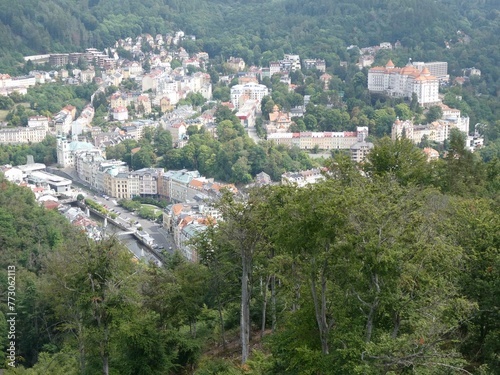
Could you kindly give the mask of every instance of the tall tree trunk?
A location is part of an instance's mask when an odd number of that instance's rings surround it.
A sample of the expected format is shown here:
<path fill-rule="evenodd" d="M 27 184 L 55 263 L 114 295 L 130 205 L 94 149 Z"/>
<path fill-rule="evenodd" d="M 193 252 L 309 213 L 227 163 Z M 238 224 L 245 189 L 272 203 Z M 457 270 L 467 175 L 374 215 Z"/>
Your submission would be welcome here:
<path fill-rule="evenodd" d="M 376 296 L 373 301 L 369 306 L 370 306 L 369 312 L 367 318 L 366 331 L 365 342 L 370 342 L 373 330 L 373 322 L 375 314 L 377 308 L 379 303 L 380 285 L 378 279 L 378 275 L 373 273 L 372 278 L 372 283 L 375 288 L 376 294 Z"/>
<path fill-rule="evenodd" d="M 300 297 L 300 280 L 298 276 L 297 278 L 296 271 L 296 267 L 295 260 L 292 264 L 292 276 L 295 282 L 294 283 L 294 299 L 292 305 L 292 312 L 297 311 L 300 307 L 299 303 Z"/>
<path fill-rule="evenodd" d="M 379 302 L 379 298 L 377 296 L 372 304 L 371 304 L 367 319 L 366 330 L 365 342 L 370 342 L 373 330 L 373 321 L 376 309 L 378 306 Z"/>
<path fill-rule="evenodd" d="M 321 294 L 319 297 L 316 282 L 316 274 L 314 265 L 315 261 L 313 258 L 313 267 L 311 271 L 311 288 L 316 318 L 320 335 L 320 339 L 322 348 L 322 353 L 325 355 L 329 354 L 329 349 L 328 340 L 329 332 L 333 322 L 328 322 L 327 313 L 326 293 L 327 291 L 326 284 L 327 282 L 325 274 L 328 262 L 325 258 L 322 269 L 320 270 Z"/>
<path fill-rule="evenodd" d="M 241 338 L 242 352 L 242 358 L 241 360 L 242 364 L 246 363 L 249 355 L 250 327 L 250 289 L 249 285 L 250 281 L 251 263 L 246 254 L 242 254 L 242 281 L 241 304 L 240 331 Z"/>
<path fill-rule="evenodd" d="M 222 311 L 222 306 L 220 300 L 220 296 L 217 297 L 218 310 L 219 316 L 219 320 L 221 331 L 221 336 L 223 348 L 226 349 L 225 331 L 224 324 L 224 319 Z"/>
<path fill-rule="evenodd" d="M 102 351 L 103 371 L 103 375 L 109 375 L 109 347 L 108 327 L 107 323 L 104 323 L 104 339 L 102 345 Z"/>
<path fill-rule="evenodd" d="M 276 277 L 277 276 L 273 275 L 271 281 L 271 302 L 272 322 L 272 332 L 275 333 L 276 329 L 276 323 L 277 325 L 276 318 L 276 288 L 275 290 L 276 284 Z"/>
<path fill-rule="evenodd" d="M 266 280 L 263 291 L 263 297 L 262 314 L 262 318 L 261 335 L 261 339 L 264 335 L 266 323 L 266 319 L 267 301 L 267 295 L 268 287 L 270 282 L 271 276 L 269 275 Z"/>
<path fill-rule="evenodd" d="M 109 358 L 107 354 L 103 356 L 103 375 L 109 375 L 109 367 L 108 360 Z"/>
<path fill-rule="evenodd" d="M 81 323 L 78 323 L 78 334 L 77 339 L 78 337 L 79 353 L 80 371 L 83 375 L 85 372 L 85 367 L 86 363 L 85 358 L 85 346 L 83 336 L 83 328 Z"/>
<path fill-rule="evenodd" d="M 395 339 L 397 336 L 399 331 L 400 323 L 400 316 L 399 312 L 396 312 L 394 318 L 394 323 L 393 332 L 392 330 L 391 338 Z"/>

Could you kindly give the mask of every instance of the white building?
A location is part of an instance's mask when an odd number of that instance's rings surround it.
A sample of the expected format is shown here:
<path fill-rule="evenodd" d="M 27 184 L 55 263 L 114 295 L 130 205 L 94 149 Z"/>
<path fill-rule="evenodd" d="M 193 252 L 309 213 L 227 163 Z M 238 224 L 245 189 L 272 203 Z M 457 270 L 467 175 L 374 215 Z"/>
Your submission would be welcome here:
<path fill-rule="evenodd" d="M 412 65 L 418 69 L 419 71 L 423 71 L 424 67 L 428 69 L 431 75 L 437 77 L 441 81 L 449 81 L 448 68 L 448 62 L 412 62 Z"/>
<path fill-rule="evenodd" d="M 66 138 L 59 136 L 57 140 L 57 163 L 63 167 L 76 167 L 76 156 L 79 152 L 88 151 L 93 151 L 100 154 L 100 150 L 95 148 L 91 143 L 86 142 L 74 141 L 68 142 Z"/>
<path fill-rule="evenodd" d="M 112 116 L 114 120 L 119 121 L 124 121 L 128 120 L 128 111 L 126 107 L 118 107 L 113 109 L 112 110 Z"/>
<path fill-rule="evenodd" d="M 130 199 L 136 196 L 145 196 L 154 197 L 158 196 L 158 181 L 164 172 L 162 168 L 145 168 L 140 170 L 129 172 L 123 172 L 124 166 L 115 166 L 112 168 L 103 168 L 103 177 L 104 191 L 109 195 L 118 199 Z"/>
<path fill-rule="evenodd" d="M 6 128 L 0 129 L 0 144 L 12 144 L 35 143 L 39 143 L 44 140 L 47 134 L 47 129 L 43 126 L 36 127 L 26 127 Z"/>
<path fill-rule="evenodd" d="M 49 185 L 51 189 L 58 193 L 70 191 L 71 189 L 72 181 L 70 180 L 56 175 L 41 171 L 35 171 L 30 174 L 28 178 L 28 182 L 44 183 Z"/>
<path fill-rule="evenodd" d="M 250 82 L 243 85 L 236 85 L 231 88 L 231 103 L 234 105 L 235 109 L 239 109 L 248 99 L 256 100 L 260 103 L 263 97 L 269 95 L 269 89 L 264 85 L 253 82 Z"/>
<path fill-rule="evenodd" d="M 303 62 L 304 67 L 307 71 L 314 68 L 324 73 L 326 70 L 326 65 L 325 60 L 321 59 L 305 59 Z"/>
<path fill-rule="evenodd" d="M 410 139 L 416 144 L 420 143 L 425 136 L 429 141 L 434 142 L 442 143 L 450 137 L 451 130 L 455 128 L 467 134 L 463 127 L 459 127 L 456 122 L 446 120 L 442 120 L 435 121 L 430 124 L 423 125 L 419 124 L 413 124 L 411 120 L 401 121 L 398 118 L 393 125 L 391 135 L 393 140 L 403 137 Z"/>
<path fill-rule="evenodd" d="M 86 122 L 81 120 L 82 119 L 78 119 L 74 121 L 73 121 L 71 125 L 71 132 L 72 136 L 76 136 L 80 135 L 85 132 L 90 130 L 90 128 L 87 128 L 87 124 Z"/>
<path fill-rule="evenodd" d="M 49 118 L 45 116 L 33 116 L 28 118 L 28 127 L 33 128 L 40 127 L 44 127 L 48 132 L 49 128 Z"/>
<path fill-rule="evenodd" d="M 36 171 L 45 171 L 46 167 L 46 165 L 42 163 L 33 163 L 29 162 L 28 164 L 16 166 L 21 171 L 23 175 L 23 179 L 30 175 L 32 173 Z"/>
<path fill-rule="evenodd" d="M 56 133 L 64 135 L 68 135 L 71 129 L 71 124 L 73 120 L 73 118 L 72 114 L 68 110 L 64 109 L 54 116 L 53 120 L 55 127 Z"/>
<path fill-rule="evenodd" d="M 349 150 L 352 145 L 358 141 L 358 136 L 357 132 L 307 132 L 293 133 L 287 132 L 289 133 L 276 133 L 268 134 L 267 139 L 272 141 L 279 145 L 282 144 L 290 146 L 296 146 L 303 150 L 311 150 L 317 147 L 321 150 Z"/>
<path fill-rule="evenodd" d="M 309 184 L 315 183 L 319 181 L 324 180 L 324 176 L 321 169 L 313 169 L 309 170 L 296 172 L 287 172 L 282 175 L 281 184 L 297 184 L 298 187 L 303 187 Z"/>
<path fill-rule="evenodd" d="M 243 106 L 239 109 L 236 115 L 240 120 L 242 125 L 246 128 L 255 128 L 255 118 L 257 113 L 260 112 L 260 103 L 255 100 L 247 100 Z"/>
<path fill-rule="evenodd" d="M 373 148 L 374 147 L 373 143 L 365 141 L 365 139 L 368 135 L 368 127 L 358 127 L 357 129 L 358 137 L 358 141 L 352 145 L 351 145 L 350 149 L 351 153 L 351 160 L 357 163 L 362 163 L 366 157 Z"/>
<path fill-rule="evenodd" d="M 301 66 L 300 55 L 286 54 L 285 53 L 284 58 L 282 61 L 282 66 L 284 62 L 286 65 L 290 64 L 290 68 L 289 71 L 296 71 L 301 69 Z"/>
<path fill-rule="evenodd" d="M 428 68 L 424 67 L 421 72 L 415 66 L 408 65 L 402 68 L 396 68 L 390 59 L 385 67 L 375 67 L 370 69 L 368 73 L 368 91 L 375 93 L 382 93 L 390 96 L 411 99 L 413 93 L 417 94 L 418 103 L 423 106 L 428 106 L 438 104 L 441 102 L 438 95 L 439 87 L 439 79 L 431 74 Z"/>

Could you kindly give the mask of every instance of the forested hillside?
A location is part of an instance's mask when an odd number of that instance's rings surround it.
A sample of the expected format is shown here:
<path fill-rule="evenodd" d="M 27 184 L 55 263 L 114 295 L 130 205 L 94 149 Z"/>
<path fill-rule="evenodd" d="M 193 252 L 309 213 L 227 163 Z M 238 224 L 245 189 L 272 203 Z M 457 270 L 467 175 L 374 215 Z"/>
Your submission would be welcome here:
<path fill-rule="evenodd" d="M 167 0 L 124 1 L 100 0 L 79 1 L 65 0 L 11 2 L 7 0 L 0 0 L 0 71 L 11 71 L 14 60 L 19 60 L 22 54 L 30 54 L 81 50 L 86 47 L 102 48 L 113 45 L 117 39 L 142 34 L 171 33 L 179 29 L 197 36 L 196 42 L 185 42 L 187 50 L 204 50 L 212 57 L 241 56 L 249 63 L 266 63 L 270 60 L 282 57 L 283 53 L 298 53 L 305 57 L 325 58 L 329 66 L 349 58 L 346 46 L 356 44 L 361 47 L 400 40 L 412 59 L 427 61 L 444 59 L 450 63 L 450 70 L 474 66 L 490 74 L 492 83 L 497 83 L 500 75 L 495 63 L 500 59 L 495 36 L 499 34 L 499 13 L 497 0 L 474 1 L 424 0 L 385 1 L 379 0 L 327 1 L 277 0 L 273 1 Z M 458 43 L 457 30 L 472 37 L 468 45 Z M 449 41 L 452 48 L 444 49 L 444 41 Z"/>
<path fill-rule="evenodd" d="M 35 375 L 156 374 L 237 375 L 452 374 L 498 375 L 499 369 L 500 220 L 498 194 L 500 190 L 500 162 L 496 158 L 487 163 L 465 150 L 459 133 L 453 133 L 448 157 L 430 163 L 409 140 L 380 140 L 362 170 L 343 155 L 329 161 L 327 180 L 301 189 L 294 186 L 270 186 L 251 191 L 245 201 L 228 194 L 217 204 L 225 219 L 210 227 L 193 243 L 201 262 L 188 264 L 179 253 L 169 258 L 164 267 L 133 262 L 130 254 L 113 238 L 95 244 L 82 236 L 56 213 L 38 207 L 29 189 L 15 186 L 0 177 L 0 361 L 8 368 L 7 375 Z M 15 266 L 16 369 L 9 368 L 6 357 L 8 304 L 6 291 L 8 266 Z"/>

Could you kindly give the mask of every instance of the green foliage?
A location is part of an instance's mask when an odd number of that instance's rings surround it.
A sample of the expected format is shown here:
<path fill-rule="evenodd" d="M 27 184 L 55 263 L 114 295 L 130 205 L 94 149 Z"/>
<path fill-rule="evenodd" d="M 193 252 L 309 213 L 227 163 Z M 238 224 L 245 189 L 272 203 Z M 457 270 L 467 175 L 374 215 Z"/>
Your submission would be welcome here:
<path fill-rule="evenodd" d="M 471 193 L 475 194 L 479 193 L 484 189 L 485 173 L 485 165 L 481 163 L 478 156 L 473 154 L 465 148 L 465 135 L 456 129 L 453 129 L 450 134 L 450 140 L 448 153 L 445 159 L 446 163 L 440 174 L 441 179 L 438 183 L 443 191 L 465 196 Z"/>
<path fill-rule="evenodd" d="M 448 61 L 452 76 L 473 65 L 481 68 L 482 74 L 460 87 L 442 87 L 445 103 L 469 116 L 471 124 L 481 123 L 489 144 L 476 156 L 465 150 L 462 136 L 452 133 L 445 159 L 427 164 L 422 153 L 407 141 L 380 139 L 361 174 L 353 164 L 339 156 L 328 165 L 333 178 L 310 188 L 276 187 L 252 193 L 250 203 L 237 205 L 238 210 L 225 212 L 226 220 L 202 233 L 197 246 L 203 266 L 185 263 L 176 255 L 164 269 L 130 262 L 130 255 L 113 241 L 95 244 L 76 234 L 61 217 L 38 206 L 30 192 L 0 179 L 0 239 L 2 271 L 10 263 L 19 267 L 19 353 L 28 369 L 18 368 L 7 373 L 32 374 L 99 374 L 107 358 L 111 373 L 136 374 L 195 373 L 202 374 L 401 374 L 498 373 L 499 211 L 498 117 L 499 59 L 495 36 L 500 33 L 495 1 L 466 2 L 422 1 L 312 1 L 254 2 L 207 0 L 124 2 L 118 7 L 110 0 L 83 2 L 0 2 L 0 71 L 15 74 L 31 71 L 34 63 L 18 64 L 22 54 L 77 51 L 89 46 L 101 48 L 113 45 L 117 39 L 147 33 L 164 35 L 180 28 L 196 35 L 198 40 L 180 42 L 190 52 L 204 50 L 217 59 L 208 71 L 214 84 L 218 81 L 218 69 L 229 56 L 242 56 L 248 64 L 266 64 L 282 58 L 284 53 L 296 53 L 306 58 L 323 58 L 334 77 L 326 89 L 318 79 L 319 72 L 292 73 L 291 80 L 299 86 L 294 94 L 276 76 L 263 81 L 273 92 L 261 105 L 265 117 L 276 104 L 284 111 L 302 102 L 303 95 L 312 95 L 306 118 L 297 121 L 295 130 L 354 130 L 356 126 L 369 126 L 372 136 L 387 136 L 396 117 L 425 121 L 414 96 L 410 103 L 367 93 L 366 71 L 355 68 L 359 49 L 346 50 L 347 45 L 367 46 L 400 39 L 403 49 L 379 52 L 375 64 L 384 64 L 389 57 L 400 67 L 410 58 L 425 61 Z M 188 146 L 174 150 L 168 133 L 149 134 L 139 143 L 130 140 L 108 150 L 108 158 L 123 159 L 136 168 L 153 165 L 160 156 L 165 167 L 198 169 L 205 176 L 244 184 L 262 170 L 278 180 L 284 171 L 307 169 L 314 165 L 301 150 L 249 140 L 234 113 L 222 106 L 216 112 L 218 139 L 205 132 L 191 132 Z M 265 332 L 263 352 L 255 353 L 244 369 L 219 358 L 199 360 L 205 341 L 211 350 L 218 341 L 223 348 L 239 320 L 241 275 L 248 276 L 249 327 L 272 327 L 272 333 Z M 96 89 L 95 85 L 59 87 L 49 84 L 32 88 L 26 97 L 14 96 L 0 100 L 0 107 L 9 110 L 10 124 L 23 125 L 31 111 L 55 113 L 68 103 L 81 109 Z M 55 146 L 50 139 L 40 146 L 0 146 L 2 163 L 24 164 L 28 153 L 47 165 L 55 162 Z M 106 96 L 97 96 L 96 125 L 106 114 Z M 228 86 L 214 87 L 214 98 L 228 101 Z M 426 122 L 441 117 L 438 108 L 427 111 Z M 457 29 L 471 37 L 471 44 L 464 43 Z M 191 96 L 188 101 L 201 104 L 199 97 Z M 339 61 L 349 61 L 350 67 L 340 67 Z M 140 146 L 142 150 L 132 156 L 131 149 Z M 172 60 L 173 69 L 182 63 Z M 28 100 L 30 109 L 20 104 Z"/>
<path fill-rule="evenodd" d="M 91 95 L 97 90 L 97 86 L 93 83 L 89 83 L 77 86 L 63 85 L 55 83 L 49 83 L 42 85 L 38 85 L 30 88 L 25 96 L 25 100 L 30 103 L 30 108 L 38 112 L 47 111 L 53 114 L 57 113 L 65 106 L 69 104 L 75 106 L 79 112 L 90 102 Z"/>
<path fill-rule="evenodd" d="M 164 209 L 167 205 L 167 201 L 163 200 L 158 200 L 153 198 L 136 196 L 132 198 L 132 201 L 136 201 L 144 204 L 148 204 L 156 206 L 161 209 Z M 124 200 L 120 202 L 126 202 L 128 201 Z"/>
<path fill-rule="evenodd" d="M 224 181 L 239 183 L 247 183 L 257 174 L 264 171 L 270 175 L 276 181 L 281 179 L 281 174 L 285 172 L 311 168 L 316 164 L 302 151 L 295 147 L 277 146 L 269 142 L 264 142 L 257 144 L 248 137 L 240 122 L 227 107 L 220 106 L 216 113 L 218 121 L 217 132 L 217 140 L 207 132 L 192 134 L 187 145 L 181 149 L 172 149 L 163 157 L 162 166 L 169 169 L 180 169 L 185 168 L 198 170 L 202 175 Z"/>
<path fill-rule="evenodd" d="M 443 114 L 441 107 L 437 106 L 434 106 L 430 107 L 426 114 L 426 123 L 431 123 L 437 120 L 442 118 Z"/>
<path fill-rule="evenodd" d="M 131 158 L 132 162 L 132 169 L 137 170 L 144 168 L 148 168 L 152 166 L 156 161 L 156 156 L 153 149 L 149 144 L 145 146 L 141 146 L 140 150 L 133 154 Z"/>
<path fill-rule="evenodd" d="M 219 87 L 215 87 L 213 90 L 212 96 L 214 100 L 217 100 L 222 102 L 226 102 L 230 101 L 230 90 L 228 86 L 221 86 Z"/>
<path fill-rule="evenodd" d="M 158 211 L 157 210 L 153 208 L 147 206 L 143 206 L 139 209 L 138 214 L 141 218 L 153 220 L 157 219 L 159 214 L 154 212 Z"/>
<path fill-rule="evenodd" d="M 57 160 L 56 145 L 57 142 L 55 137 L 51 136 L 47 136 L 42 142 L 30 145 L 26 144 L 20 145 L 0 145 L 0 164 L 24 165 L 27 161 L 27 155 L 34 155 L 34 161 L 38 163 L 43 163 L 47 165 L 51 165 L 55 164 Z"/>
<path fill-rule="evenodd" d="M 160 156 L 165 155 L 171 148 L 172 150 L 172 139 L 171 134 L 169 131 L 159 128 L 156 132 L 154 138 L 154 144 L 156 149 L 155 151 L 159 157 Z"/>
<path fill-rule="evenodd" d="M 189 92 L 185 99 L 181 99 L 178 104 L 179 105 L 191 105 L 195 107 L 200 107 L 204 104 L 206 100 L 201 93 L 197 93 Z"/>
<path fill-rule="evenodd" d="M 102 205 L 92 199 L 86 198 L 85 200 L 85 204 L 90 207 L 99 212 L 103 214 L 107 214 L 109 212 Z"/>
<path fill-rule="evenodd" d="M 130 211 L 134 211 L 139 210 L 141 206 L 141 202 L 139 201 L 133 200 L 129 200 L 123 199 L 118 202 L 121 206 Z"/>
<path fill-rule="evenodd" d="M 6 96 L 0 96 L 0 109 L 3 110 L 9 110 L 13 107 L 15 103 L 14 102 L 10 97 Z"/>
<path fill-rule="evenodd" d="M 226 360 L 220 359 L 206 359 L 200 363 L 200 367 L 196 370 L 195 375 L 240 375 L 243 373 L 241 369 L 239 369 L 233 364 Z"/>
<path fill-rule="evenodd" d="M 26 370 L 23 366 L 13 369 L 8 368 L 5 374 L 14 375 L 43 375 L 49 373 L 55 375 L 79 375 L 77 357 L 76 353 L 68 352 L 61 352 L 53 354 L 51 353 L 43 352 L 39 354 L 38 362 L 31 368 Z"/>
<path fill-rule="evenodd" d="M 395 177 L 398 182 L 403 185 L 412 184 L 427 184 L 429 177 L 428 175 L 430 171 L 428 167 L 425 154 L 407 138 L 397 139 L 393 142 L 389 137 L 384 137 L 378 141 L 370 153 L 367 158 L 367 162 L 364 166 L 365 171 L 373 175 L 380 176 L 388 175 Z"/>

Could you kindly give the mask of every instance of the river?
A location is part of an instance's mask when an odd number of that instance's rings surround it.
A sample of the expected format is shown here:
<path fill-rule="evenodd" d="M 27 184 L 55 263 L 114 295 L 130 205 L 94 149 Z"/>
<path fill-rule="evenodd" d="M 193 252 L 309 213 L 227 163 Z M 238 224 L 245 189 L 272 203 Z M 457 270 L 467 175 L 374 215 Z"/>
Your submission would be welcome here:
<path fill-rule="evenodd" d="M 115 235 L 134 255 L 137 259 L 142 260 L 149 262 L 151 261 L 155 263 L 160 266 L 162 265 L 161 261 L 154 255 L 150 251 L 150 250 L 140 243 L 132 234 L 128 234 L 119 228 L 108 222 L 106 229 L 106 234 L 111 235 Z M 100 217 L 96 215 L 91 212 L 90 214 L 92 219 L 102 225 L 104 224 L 104 220 Z"/>

